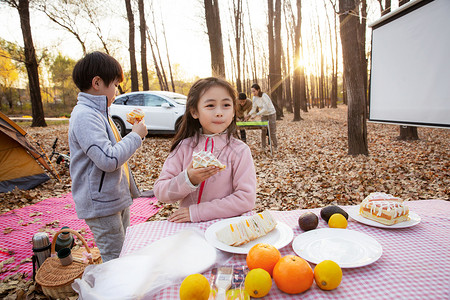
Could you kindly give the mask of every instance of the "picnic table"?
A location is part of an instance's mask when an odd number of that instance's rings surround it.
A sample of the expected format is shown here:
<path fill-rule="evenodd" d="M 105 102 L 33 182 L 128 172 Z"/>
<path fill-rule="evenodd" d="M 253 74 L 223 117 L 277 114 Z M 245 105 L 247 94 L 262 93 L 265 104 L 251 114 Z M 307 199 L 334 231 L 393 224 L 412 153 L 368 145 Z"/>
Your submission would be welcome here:
<path fill-rule="evenodd" d="M 270 147 L 271 153 L 273 156 L 273 150 L 272 145 L 271 134 L 270 130 L 269 123 L 268 121 L 248 121 L 244 122 L 236 122 L 238 129 L 247 129 L 251 130 L 258 129 L 264 130 L 262 129 L 267 129 Z"/>
<path fill-rule="evenodd" d="M 387 229 L 369 226 L 358 222 L 349 218 L 347 229 L 363 233 L 377 240 L 382 245 L 382 256 L 375 262 L 362 267 L 343 269 L 343 278 L 341 284 L 337 289 L 330 291 L 322 291 L 314 282 L 309 290 L 299 295 L 291 295 L 281 292 L 274 283 L 270 292 L 264 299 L 322 299 L 450 299 L 450 201 L 440 200 L 421 200 L 407 202 L 411 212 L 417 213 L 421 219 L 419 224 L 410 227 L 398 229 Z M 176 233 L 181 230 L 192 227 L 205 231 L 211 225 L 220 220 L 214 220 L 209 222 L 193 223 L 174 223 L 166 221 L 156 221 L 138 224 L 128 228 L 121 256 L 131 253 L 160 239 Z M 285 223 L 293 229 L 294 238 L 303 233 L 298 224 L 298 217 L 309 210 L 320 216 L 320 208 L 288 211 L 270 211 L 275 219 Z M 179 283 L 160 291 L 154 299 L 179 299 Z M 246 254 L 234 254 L 228 264 L 245 264 Z M 282 256 L 290 254 L 295 255 L 291 243 L 280 250 Z M 328 228 L 326 222 L 320 219 L 318 228 Z M 352 206 L 340 206 L 346 211 Z M 203 274 L 209 279 L 209 271 Z M 313 269 L 315 264 L 310 264 Z"/>

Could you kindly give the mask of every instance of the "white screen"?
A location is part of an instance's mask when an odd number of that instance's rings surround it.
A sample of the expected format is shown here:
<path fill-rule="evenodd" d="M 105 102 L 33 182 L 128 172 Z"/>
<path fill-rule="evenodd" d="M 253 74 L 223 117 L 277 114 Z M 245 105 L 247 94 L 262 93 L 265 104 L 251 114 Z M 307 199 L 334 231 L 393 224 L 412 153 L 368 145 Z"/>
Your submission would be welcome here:
<path fill-rule="evenodd" d="M 397 14 L 393 13 L 384 21 L 374 25 L 372 36 L 372 55 L 370 93 L 370 110 L 369 117 L 370 121 L 425 126 L 450 127 L 450 0 L 435 0 L 430 2 L 426 1 L 415 1 L 408 6 L 409 8 Z M 427 3 L 423 6 L 417 5 Z"/>

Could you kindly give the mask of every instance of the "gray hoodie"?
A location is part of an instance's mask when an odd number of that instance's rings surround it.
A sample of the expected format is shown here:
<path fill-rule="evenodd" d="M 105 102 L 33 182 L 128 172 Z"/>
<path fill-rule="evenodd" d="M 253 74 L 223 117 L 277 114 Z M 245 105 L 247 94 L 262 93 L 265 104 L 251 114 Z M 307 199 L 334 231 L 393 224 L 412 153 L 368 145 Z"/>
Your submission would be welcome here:
<path fill-rule="evenodd" d="M 120 142 L 116 142 L 113 132 L 108 120 L 107 96 L 97 96 L 81 92 L 78 96 L 78 101 L 71 114 L 69 125 L 69 142 L 71 162 L 70 167 L 70 173 L 72 180 L 72 192 L 78 218 L 87 219 L 112 215 L 121 211 L 132 204 L 132 199 L 140 195 L 130 170 L 130 187 L 123 166 L 142 144 L 142 138 L 136 133 L 132 132 L 125 136 Z"/>

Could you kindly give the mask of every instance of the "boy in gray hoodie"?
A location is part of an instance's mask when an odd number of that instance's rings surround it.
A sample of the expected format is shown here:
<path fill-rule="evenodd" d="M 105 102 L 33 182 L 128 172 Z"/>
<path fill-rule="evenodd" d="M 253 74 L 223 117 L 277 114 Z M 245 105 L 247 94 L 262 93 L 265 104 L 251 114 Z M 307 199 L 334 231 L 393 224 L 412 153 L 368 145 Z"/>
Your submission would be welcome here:
<path fill-rule="evenodd" d="M 123 81 L 123 72 L 121 66 L 113 57 L 101 52 L 93 52 L 88 54 L 76 63 L 72 75 L 74 83 L 81 91 L 78 95 L 78 101 L 71 114 L 69 125 L 69 143 L 71 160 L 70 167 L 70 173 L 72 180 L 72 191 L 78 218 L 84 219 L 93 233 L 96 244 L 100 251 L 103 262 L 119 257 L 125 237 L 126 229 L 130 221 L 130 208 L 133 198 L 139 197 L 139 191 L 127 163 L 129 159 L 142 144 L 143 139 L 148 132 L 143 120 L 134 124 L 131 132 L 122 139 L 109 114 L 108 109 L 114 100 L 118 84 Z"/>

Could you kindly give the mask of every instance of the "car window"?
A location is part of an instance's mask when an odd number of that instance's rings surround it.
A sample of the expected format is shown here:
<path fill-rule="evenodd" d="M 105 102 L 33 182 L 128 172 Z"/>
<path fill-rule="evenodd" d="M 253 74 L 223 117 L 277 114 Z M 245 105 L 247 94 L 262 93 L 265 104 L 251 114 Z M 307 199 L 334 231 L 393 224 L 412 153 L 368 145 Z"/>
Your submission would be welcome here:
<path fill-rule="evenodd" d="M 166 100 L 158 96 L 149 94 L 146 94 L 144 104 L 145 102 L 145 106 L 156 107 L 162 107 L 160 106 L 164 103 L 168 103 L 170 106 L 170 103 Z"/>
<path fill-rule="evenodd" d="M 122 105 L 124 104 L 124 100 L 128 99 L 126 98 L 128 97 L 119 97 L 121 98 L 116 98 L 113 103 L 117 105 Z"/>
<path fill-rule="evenodd" d="M 132 95 L 126 95 L 115 99 L 114 104 L 119 105 L 126 105 L 139 106 L 143 106 L 144 100 L 144 99 L 143 95 L 139 94 L 136 94 Z"/>
<path fill-rule="evenodd" d="M 144 95 L 140 94 L 133 94 L 135 95 L 131 95 L 128 97 L 128 101 L 126 101 L 125 105 L 139 106 L 143 106 L 144 102 Z"/>

